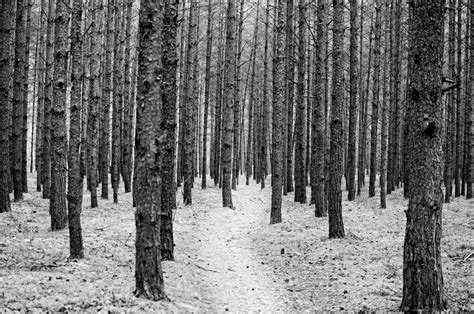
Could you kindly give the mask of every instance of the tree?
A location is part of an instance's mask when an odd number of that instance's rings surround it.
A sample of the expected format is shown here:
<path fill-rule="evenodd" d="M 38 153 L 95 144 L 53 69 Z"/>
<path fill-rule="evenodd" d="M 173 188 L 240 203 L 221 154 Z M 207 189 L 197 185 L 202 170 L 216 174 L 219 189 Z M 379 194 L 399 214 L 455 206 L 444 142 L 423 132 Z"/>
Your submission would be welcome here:
<path fill-rule="evenodd" d="M 123 96 L 123 51 L 122 38 L 123 34 L 121 27 L 123 17 L 122 15 L 121 0 L 115 0 L 115 18 L 114 51 L 114 64 L 113 89 L 112 138 L 112 151 L 111 174 L 111 182 L 113 190 L 113 199 L 114 203 L 118 203 L 118 192 L 120 175 L 121 153 L 121 139 Z"/>
<path fill-rule="evenodd" d="M 101 121 L 100 144 L 99 152 L 100 154 L 100 173 L 102 189 L 101 190 L 101 198 L 108 199 L 109 154 L 110 140 L 110 112 L 112 83 L 112 56 L 114 45 L 114 16 L 115 0 L 109 0 L 107 3 L 106 37 L 105 54 L 105 61 L 103 77 L 103 95 L 102 100 Z"/>
<path fill-rule="evenodd" d="M 136 231 L 135 296 L 157 301 L 166 298 L 161 265 L 160 230 L 161 222 L 161 181 L 160 166 L 163 156 L 159 147 L 162 133 L 160 129 L 160 110 L 161 97 L 155 97 L 161 94 L 162 62 L 162 55 L 163 1 L 141 0 L 139 18 L 139 60 L 138 71 L 136 151 L 135 156 L 137 185 L 141 188 L 136 189 L 136 211 L 135 215 Z"/>
<path fill-rule="evenodd" d="M 70 254 L 69 259 L 84 258 L 82 235 L 81 215 L 83 192 L 83 177 L 80 171 L 81 122 L 81 78 L 83 70 L 82 59 L 82 34 L 81 29 L 83 9 L 83 4 L 82 0 L 74 0 L 71 28 L 71 64 L 72 68 L 71 75 L 71 108 L 70 117 L 69 140 L 68 166 L 69 170 L 68 181 L 68 190 L 67 194 L 68 206 L 69 236 L 70 242 Z"/>
<path fill-rule="evenodd" d="M 176 208 L 176 189 L 175 176 L 176 138 L 175 134 L 176 124 L 176 94 L 177 90 L 176 83 L 177 62 L 176 45 L 176 41 L 178 25 L 178 0 L 165 0 L 164 5 L 163 34 L 162 63 L 163 68 L 162 99 L 162 113 L 161 128 L 165 136 L 163 147 L 163 161 L 161 171 L 162 175 L 161 200 L 161 240 L 162 246 L 161 251 L 163 260 L 174 260 L 173 221 L 173 214 L 172 210 Z"/>
<path fill-rule="evenodd" d="M 311 157 L 311 203 L 315 205 L 315 217 L 323 217 L 327 215 L 327 206 L 325 191 L 325 165 L 326 151 L 325 104 L 321 92 L 324 88 L 323 65 L 323 50 L 324 32 L 323 28 L 325 23 L 326 4 L 326 0 L 318 0 L 317 10 L 316 43 L 314 52 L 313 94 L 314 98 L 312 112 L 311 139 L 312 143 L 311 146 L 312 150 Z"/>
<path fill-rule="evenodd" d="M 350 87 L 349 95 L 350 99 L 349 117 L 348 152 L 347 160 L 348 176 L 348 200 L 351 201 L 355 199 L 355 182 L 356 160 L 356 129 L 358 117 L 357 94 L 357 88 L 358 72 L 357 65 L 358 61 L 357 59 L 358 47 L 357 45 L 358 29 L 356 25 L 357 21 L 358 0 L 350 0 L 350 7 L 350 61 L 349 65 Z"/>
<path fill-rule="evenodd" d="M 286 82 L 285 97 L 286 101 L 285 122 L 286 125 L 284 126 L 285 134 L 284 165 L 284 174 L 283 179 L 284 183 L 283 192 L 285 196 L 289 192 L 293 192 L 293 155 L 294 141 L 293 126 L 294 118 L 293 120 L 294 106 L 294 70 L 295 66 L 294 57 L 295 51 L 293 41 L 294 41 L 293 26 L 293 12 L 294 0 L 287 0 L 286 9 L 286 49 L 285 47 L 286 63 Z"/>
<path fill-rule="evenodd" d="M 282 130 L 283 126 L 283 110 L 285 102 L 285 62 L 284 58 L 285 40 L 285 7 L 284 0 L 276 0 L 277 17 L 275 23 L 275 53 L 273 61 L 275 65 L 274 90 L 274 96 L 272 119 L 272 155 L 271 159 L 272 165 L 272 188 L 271 209 L 270 224 L 281 223 L 282 184 L 283 169 L 283 153 L 282 149 L 283 141 L 283 134 Z"/>
<path fill-rule="evenodd" d="M 376 14 L 375 29 L 374 52 L 374 76 L 372 104 L 371 121 L 371 140 L 370 163 L 369 192 L 369 197 L 375 197 L 375 185 L 377 169 L 377 147 L 379 110 L 380 90 L 380 72 L 381 38 L 381 10 L 382 4 L 380 1 L 376 0 Z"/>
<path fill-rule="evenodd" d="M 298 36 L 299 40 L 298 51 L 298 70 L 296 110 L 295 139 L 295 194 L 294 198 L 295 202 L 306 203 L 305 165 L 305 118 L 306 109 L 305 106 L 305 74 L 306 32 L 306 5 L 305 0 L 300 0 L 298 7 L 299 9 L 299 16 L 298 27 L 299 31 Z"/>
<path fill-rule="evenodd" d="M 344 104 L 343 67 L 344 15 L 344 1 L 340 0 L 333 0 L 334 19 L 333 22 L 333 73 L 332 82 L 333 89 L 332 98 L 332 105 L 330 123 L 330 151 L 328 187 L 329 238 L 339 238 L 344 237 L 344 229 L 342 215 L 341 181 L 342 177 L 343 133 Z"/>
<path fill-rule="evenodd" d="M 91 37 L 90 45 L 91 57 L 89 66 L 90 68 L 90 77 L 89 82 L 90 86 L 90 100 L 88 106 L 88 114 L 87 137 L 89 163 L 88 168 L 88 175 L 90 179 L 91 203 L 91 208 L 95 208 L 98 206 L 97 197 L 98 173 L 98 149 L 99 135 L 98 137 L 99 119 L 98 115 L 99 111 L 100 98 L 99 57 L 100 41 L 98 19 L 101 8 L 100 0 L 93 0 L 90 9 L 91 23 L 90 27 Z"/>
<path fill-rule="evenodd" d="M 11 26 L 13 11 L 13 0 L 2 0 L 0 8 L 0 213 L 6 212 L 10 212 L 11 208 L 9 192 L 9 180 L 8 176 L 9 160 L 8 150 L 9 142 L 9 119 L 10 115 L 8 94 L 11 63 L 10 46 L 9 44 L 11 36 Z"/>
<path fill-rule="evenodd" d="M 407 311 L 441 311 L 446 309 L 446 304 L 444 296 L 440 246 L 441 236 L 443 197 L 441 186 L 443 179 L 443 166 L 440 162 L 443 158 L 442 140 L 443 130 L 443 107 L 441 101 L 442 67 L 443 63 L 443 39 L 445 1 L 412 1 L 410 7 L 413 24 L 410 28 L 411 56 L 413 58 L 409 90 L 410 95 L 409 108 L 410 142 L 417 145 L 410 144 L 410 186 L 404 249 L 403 286 L 403 298 L 400 310 Z"/>
<path fill-rule="evenodd" d="M 26 21 L 25 17 L 27 4 L 26 4 L 25 0 L 17 0 L 15 19 L 15 42 L 14 81 L 12 123 L 12 140 L 11 144 L 12 154 L 12 169 L 14 196 L 14 201 L 19 201 L 23 200 L 23 185 L 22 170 L 23 156 L 22 152 L 23 138 L 22 128 L 23 124 L 24 98 L 25 95 L 23 82 L 24 78 L 25 59 L 26 39 Z"/>
<path fill-rule="evenodd" d="M 67 154 L 66 123 L 66 99 L 68 44 L 69 21 L 68 6 L 63 0 L 59 0 L 57 4 L 55 18 L 55 43 L 53 85 L 53 101 L 51 109 L 51 189 L 50 205 L 51 225 L 52 231 L 65 229 L 67 223 L 66 200 L 66 158 Z"/>
<path fill-rule="evenodd" d="M 466 137 L 469 140 L 467 145 L 466 171 L 467 183 L 466 194 L 466 198 L 468 199 L 472 198 L 472 188 L 474 180 L 474 122 L 474 108 L 473 110 L 474 102 L 472 99 L 469 99 L 469 104 L 466 116 L 468 120 L 466 124 L 467 128 Z M 471 97 L 474 90 L 474 1 L 469 1 L 470 19 L 470 49 L 469 60 L 470 58 L 469 71 L 470 75 L 469 80 L 469 86 L 468 90 Z"/>
<path fill-rule="evenodd" d="M 211 63 L 212 45 L 213 39 L 212 24 L 212 0 L 208 0 L 207 23 L 207 27 L 206 36 L 207 40 L 206 47 L 206 56 L 205 75 L 204 108 L 203 135 L 202 176 L 202 183 L 201 185 L 202 189 L 206 189 L 207 185 L 207 147 L 208 119 L 209 114 L 210 92 L 211 70 Z"/>
<path fill-rule="evenodd" d="M 191 190 L 194 182 L 193 167 L 193 154 L 194 150 L 193 145 L 193 141 L 195 126 L 194 106 L 197 105 L 196 98 L 197 98 L 196 91 L 194 87 L 196 78 L 194 68 L 194 61 L 197 54 L 197 34 L 196 7 L 196 0 L 191 0 L 191 5 L 189 15 L 189 27 L 184 82 L 185 86 L 184 89 L 185 108 L 183 105 L 185 121 L 184 125 L 182 125 L 184 134 L 184 161 L 183 165 L 184 185 L 184 204 L 188 205 L 192 205 L 192 195 Z"/>
<path fill-rule="evenodd" d="M 261 136 L 262 138 L 260 150 L 261 154 L 261 189 L 265 188 L 265 180 L 268 172 L 267 167 L 268 144 L 269 114 L 268 79 L 268 52 L 269 30 L 269 17 L 270 13 L 269 0 L 267 0 L 266 6 L 265 29 L 264 60 L 263 86 L 262 115 L 262 132 Z M 239 41 L 241 41 L 241 31 L 242 27 L 240 27 Z M 241 19 L 243 19 L 243 11 L 241 14 Z M 236 169 L 236 173 L 238 176 L 238 169 Z M 234 137 L 234 141 L 237 138 L 239 137 Z"/>
<path fill-rule="evenodd" d="M 233 106 L 235 82 L 235 49 L 236 11 L 234 0 L 228 0 L 226 20 L 226 44 L 225 48 L 224 85 L 225 89 L 224 98 L 223 130 L 222 147 L 222 185 L 223 207 L 233 208 L 231 189 L 232 163 L 233 119 L 234 110 Z"/>

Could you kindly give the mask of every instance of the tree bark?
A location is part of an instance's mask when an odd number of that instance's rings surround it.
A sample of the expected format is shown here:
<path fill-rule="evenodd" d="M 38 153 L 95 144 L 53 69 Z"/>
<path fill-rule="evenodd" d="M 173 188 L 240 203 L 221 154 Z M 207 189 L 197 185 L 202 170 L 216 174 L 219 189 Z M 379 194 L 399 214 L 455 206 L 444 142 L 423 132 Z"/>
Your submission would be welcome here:
<path fill-rule="evenodd" d="M 71 108 L 70 117 L 69 140 L 68 166 L 69 170 L 68 181 L 68 190 L 67 194 L 68 206 L 69 238 L 70 254 L 69 259 L 84 258 L 84 253 L 82 237 L 81 217 L 83 194 L 83 177 L 80 171 L 80 156 L 81 136 L 81 77 L 83 72 L 82 57 L 82 43 L 83 38 L 81 30 L 83 7 L 83 0 L 74 0 L 71 28 L 71 64 L 72 68 L 71 77 Z"/>
<path fill-rule="evenodd" d="M 410 168 L 410 188 L 404 249 L 403 286 L 403 298 L 400 310 L 407 311 L 442 311 L 446 309 L 446 302 L 444 297 L 440 245 L 441 239 L 443 196 L 441 185 L 443 178 L 443 164 L 439 162 L 443 159 L 442 141 L 443 127 L 443 107 L 441 103 L 442 66 L 443 62 L 443 37 L 445 1 L 415 1 L 411 3 L 412 19 L 412 24 L 410 35 L 412 44 L 413 68 L 411 72 L 410 91 L 410 134 L 411 147 Z"/>
<path fill-rule="evenodd" d="M 223 207 L 233 208 L 231 188 L 232 162 L 233 120 L 234 109 L 233 107 L 235 83 L 235 53 L 236 49 L 235 44 L 236 16 L 235 0 L 228 0 L 226 19 L 226 38 L 224 75 L 224 86 L 225 90 L 224 97 L 223 129 L 222 150 L 222 187 Z"/>
<path fill-rule="evenodd" d="M 304 95 L 305 97 L 305 71 L 306 67 L 305 63 L 306 59 L 305 55 L 306 51 L 306 4 L 305 0 L 300 0 L 298 8 L 299 9 L 298 34 L 299 43 L 298 48 L 298 72 L 297 89 L 296 112 L 295 137 L 295 193 L 294 200 L 295 202 L 306 203 L 305 165 L 305 128 L 306 112 Z"/>
<path fill-rule="evenodd" d="M 328 187 L 329 238 L 340 238 L 344 237 L 344 227 L 342 217 L 341 181 L 342 177 L 343 137 L 344 131 L 342 126 L 344 117 L 344 97 L 343 74 L 344 70 L 343 66 L 344 32 L 344 0 L 333 0 L 334 19 L 333 22 L 333 64 L 332 68 L 333 72 L 332 85 L 332 103 L 330 123 L 330 151 Z"/>
<path fill-rule="evenodd" d="M 156 96 L 161 94 L 162 62 L 162 55 L 163 1 L 141 0 L 141 4 L 139 16 L 139 62 L 138 79 L 136 153 L 135 158 L 137 174 L 137 184 L 140 188 L 136 190 L 136 197 L 137 207 L 135 215 L 136 233 L 135 296 L 157 301 L 162 299 L 166 299 L 161 264 L 160 231 L 161 221 L 161 184 L 160 165 L 163 157 L 159 146 L 162 133 L 160 129 L 160 108 L 161 98 Z"/>
<path fill-rule="evenodd" d="M 282 146 L 283 144 L 283 112 L 285 101 L 285 14 L 285 0 L 275 0 L 276 4 L 277 16 L 275 23 L 275 53 L 273 61 L 275 65 L 273 112 L 272 117 L 272 155 L 271 159 L 272 163 L 272 190 L 271 209 L 270 224 L 280 223 L 282 220 L 281 214 L 282 196 L 283 156 Z"/>
<path fill-rule="evenodd" d="M 163 145 L 163 161 L 161 171 L 162 175 L 161 200 L 161 207 L 162 211 L 161 222 L 161 246 L 162 260 L 174 260 L 173 221 L 173 209 L 176 209 L 176 186 L 175 177 L 176 137 L 175 133 L 176 127 L 176 113 L 177 109 L 176 98 L 177 91 L 176 80 L 177 65 L 178 61 L 176 51 L 176 41 L 178 25 L 178 0 L 165 0 L 164 6 L 163 27 L 163 47 L 162 64 L 163 68 L 162 101 L 162 114 L 161 127 L 165 137 Z"/>
<path fill-rule="evenodd" d="M 10 53 L 10 47 L 9 43 L 13 35 L 12 18 L 13 14 L 14 0 L 2 0 L 0 3 L 0 213 L 11 212 L 11 207 L 9 191 L 9 179 L 8 177 L 10 164 L 9 161 L 9 118 L 11 115 L 9 108 L 9 98 L 8 94 L 10 73 L 13 59 Z"/>

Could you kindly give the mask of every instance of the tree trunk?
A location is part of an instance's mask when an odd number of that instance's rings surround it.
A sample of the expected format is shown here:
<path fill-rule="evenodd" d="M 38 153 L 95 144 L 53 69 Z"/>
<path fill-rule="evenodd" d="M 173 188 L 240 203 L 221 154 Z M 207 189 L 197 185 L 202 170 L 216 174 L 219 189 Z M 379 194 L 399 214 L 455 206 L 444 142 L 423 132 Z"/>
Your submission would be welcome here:
<path fill-rule="evenodd" d="M 375 27 L 374 54 L 374 76 L 372 104 L 371 121 L 371 140 L 370 163 L 369 190 L 369 197 L 375 197 L 375 185 L 377 169 L 377 155 L 378 119 L 380 87 L 380 61 L 381 49 L 380 51 L 381 43 L 381 9 L 382 5 L 380 1 L 376 0 L 376 16 Z"/>
<path fill-rule="evenodd" d="M 191 191 L 194 179 L 193 170 L 193 137 L 195 121 L 194 111 L 196 92 L 194 87 L 196 78 L 194 69 L 194 60 L 197 53 L 197 39 L 196 4 L 196 0 L 191 0 L 191 4 L 189 16 L 189 27 L 186 60 L 184 84 L 184 98 L 186 101 L 185 113 L 184 134 L 184 159 L 185 161 L 183 165 L 184 183 L 184 205 L 192 205 L 192 196 Z"/>
<path fill-rule="evenodd" d="M 163 27 L 163 52 L 162 59 L 163 71 L 162 117 L 161 124 L 162 130 L 166 136 L 163 145 L 164 150 L 162 167 L 161 169 L 163 184 L 161 188 L 161 207 L 162 211 L 161 220 L 161 246 L 162 260 L 174 260 L 173 221 L 173 209 L 176 209 L 176 188 L 175 177 L 176 137 L 175 133 L 176 127 L 176 110 L 177 112 L 176 97 L 177 90 L 176 83 L 176 79 L 177 65 L 178 61 L 176 51 L 176 41 L 178 25 L 178 0 L 165 0 L 164 8 Z"/>
<path fill-rule="evenodd" d="M 333 0 L 334 19 L 333 22 L 333 64 L 332 68 L 333 72 L 332 85 L 332 103 L 330 123 L 330 151 L 328 187 L 329 238 L 340 238 L 344 237 L 344 229 L 342 217 L 342 208 L 341 187 L 342 171 L 343 137 L 344 131 L 342 126 L 344 117 L 344 88 L 343 84 L 344 66 L 343 61 L 344 39 L 344 1 L 340 0 Z"/>
<path fill-rule="evenodd" d="M 41 166 L 43 191 L 43 198 L 50 198 L 51 188 L 51 108 L 53 91 L 52 90 L 52 81 L 54 66 L 53 62 L 54 58 L 53 54 L 54 50 L 54 27 L 55 5 L 55 0 L 49 0 L 48 9 L 46 44 L 46 63 L 44 99 L 44 123 L 42 132 L 43 136 L 41 148 L 42 148 L 42 162 Z"/>
<path fill-rule="evenodd" d="M 121 25 L 123 24 L 122 19 L 123 19 L 121 5 L 121 0 L 115 0 L 115 20 L 114 53 L 114 66 L 113 89 L 113 97 L 112 132 L 112 151 L 111 174 L 111 182 L 113 190 L 113 199 L 114 203 L 118 203 L 118 192 L 120 175 L 121 153 L 121 128 L 123 99 L 123 51 L 122 38 L 123 34 Z"/>
<path fill-rule="evenodd" d="M 349 116 L 348 152 L 347 159 L 348 181 L 347 179 L 348 191 L 348 200 L 351 201 L 355 199 L 355 184 L 356 162 L 356 131 L 358 116 L 357 93 L 358 70 L 357 65 L 358 61 L 357 57 L 358 49 L 357 45 L 358 29 L 356 25 L 357 20 L 358 0 L 351 0 L 350 3 L 351 10 L 350 19 L 350 60 L 349 64 L 350 88 L 349 95 L 350 99 Z"/>
<path fill-rule="evenodd" d="M 51 226 L 51 231 L 61 230 L 65 228 L 67 224 L 66 199 L 66 174 L 67 158 L 66 111 L 67 62 L 68 54 L 68 42 L 69 22 L 68 5 L 60 0 L 57 4 L 55 18 L 55 41 L 53 87 L 53 101 L 51 109 L 51 193 L 50 204 Z"/>
<path fill-rule="evenodd" d="M 26 39 L 26 19 L 25 17 L 27 5 L 24 0 L 17 0 L 17 4 L 15 18 L 15 42 L 14 81 L 12 123 L 12 138 L 11 142 L 12 156 L 12 170 L 14 194 L 14 202 L 23 200 L 23 182 L 22 171 L 23 155 L 22 151 L 23 141 L 23 132 L 24 98 L 24 85 L 25 51 L 26 47 L 25 43 Z"/>
<path fill-rule="evenodd" d="M 202 189 L 207 189 L 207 146 L 208 118 L 209 114 L 210 92 L 211 70 L 211 59 L 213 39 L 212 24 L 212 0 L 208 0 L 207 23 L 207 29 L 206 36 L 207 40 L 206 47 L 205 84 L 204 101 L 204 110 L 203 133 L 203 145 L 202 168 L 202 181 L 201 185 Z"/>
<path fill-rule="evenodd" d="M 240 136 L 241 130 L 240 126 L 241 120 L 240 122 L 241 110 L 240 96 L 241 74 L 241 67 L 242 45 L 243 18 L 244 16 L 244 0 L 241 0 L 240 3 L 239 22 L 237 27 L 238 31 L 236 58 L 235 75 L 234 103 L 234 118 L 233 145 L 232 184 L 232 189 L 236 190 L 239 175 L 240 145 Z"/>
<path fill-rule="evenodd" d="M 82 237 L 81 216 L 83 193 L 83 177 L 80 171 L 80 156 L 81 136 L 81 77 L 83 73 L 82 56 L 82 38 L 81 26 L 82 22 L 83 4 L 83 0 L 74 0 L 73 5 L 73 11 L 71 27 L 71 63 L 72 67 L 71 80 L 71 108 L 70 117 L 69 140 L 68 166 L 69 170 L 68 181 L 68 194 L 67 192 L 70 250 L 70 254 L 69 259 L 83 258 L 84 254 Z"/>
<path fill-rule="evenodd" d="M 100 46 L 99 27 L 97 23 L 101 7 L 99 0 L 93 0 L 90 8 L 91 24 L 90 29 L 91 35 L 90 52 L 91 50 L 90 69 L 90 87 L 90 98 L 88 112 L 87 143 L 89 146 L 89 156 L 90 160 L 88 177 L 90 175 L 91 207 L 94 208 L 98 207 L 97 198 L 98 172 L 98 146 L 99 138 L 98 134 L 99 120 L 100 89 L 99 68 L 99 54 Z"/>
<path fill-rule="evenodd" d="M 233 122 L 233 118 L 234 110 L 233 106 L 235 82 L 235 49 L 236 10 L 234 0 L 228 0 L 226 19 L 226 47 L 225 45 L 224 86 L 225 90 L 224 99 L 223 125 L 222 154 L 222 168 L 223 172 L 222 181 L 222 185 L 223 207 L 233 208 L 231 189 L 232 161 Z"/>
<path fill-rule="evenodd" d="M 124 71 L 125 75 L 124 80 L 123 109 L 122 143 L 121 161 L 122 177 L 124 184 L 125 193 L 131 192 L 132 164 L 132 132 L 133 128 L 132 117 L 132 102 L 130 98 L 131 78 L 131 36 L 132 12 L 133 0 L 126 0 L 124 9 L 126 29 L 125 30 L 125 44 L 124 67 Z M 172 177 L 172 182 L 174 182 L 176 178 Z M 172 115 L 176 113 L 171 110 Z"/>
<path fill-rule="evenodd" d="M 324 90 L 323 63 L 323 48 L 326 6 L 326 0 L 318 0 L 317 13 L 316 38 L 316 43 L 314 51 L 314 63 L 313 86 L 313 96 L 314 98 L 312 112 L 312 142 L 311 146 L 312 150 L 311 159 L 311 203 L 315 205 L 315 217 L 323 217 L 327 215 L 327 202 L 325 192 L 325 165 L 326 151 L 325 104 L 321 91 Z"/>
<path fill-rule="evenodd" d="M 462 79 L 461 75 L 462 67 L 462 35 L 461 31 L 462 17 L 462 1 L 458 0 L 457 3 L 457 70 L 456 77 L 452 79 L 455 80 L 459 86 L 456 90 L 456 120 L 455 124 L 456 134 L 455 148 L 454 175 L 455 191 L 454 196 L 458 198 L 461 194 L 461 184 L 462 162 L 462 147 L 462 135 L 463 123 L 464 123 L 461 112 L 462 107 L 461 90 L 461 83 Z"/>
<path fill-rule="evenodd" d="M 137 207 L 135 215 L 136 233 L 135 296 L 157 301 L 166 298 L 161 265 L 160 230 L 161 222 L 161 186 L 160 165 L 163 157 L 159 146 L 162 133 L 160 126 L 160 112 L 161 98 L 155 96 L 161 93 L 162 56 L 163 6 L 163 1 L 156 1 L 142 0 L 140 4 L 139 23 L 139 62 L 138 79 L 136 153 L 135 158 L 137 174 L 137 184 L 140 188 L 136 190 L 136 197 Z"/>
<path fill-rule="evenodd" d="M 252 139 L 254 130 L 254 116 L 256 104 L 255 98 L 256 94 L 255 89 L 255 78 L 256 56 L 257 45 L 259 10 L 259 0 L 257 2 L 257 10 L 254 31 L 253 46 L 251 54 L 251 72 L 250 93 L 248 113 L 248 138 L 247 142 L 246 163 L 246 185 L 249 185 L 249 179 L 252 174 L 252 156 L 254 152 Z"/>
<path fill-rule="evenodd" d="M 103 91 L 102 116 L 100 146 L 100 159 L 101 193 L 101 198 L 108 199 L 109 164 L 110 136 L 110 112 L 112 83 L 112 56 L 114 45 L 114 16 L 115 0 L 109 0 L 107 4 L 106 41 L 105 50 L 106 48 L 105 64 L 103 80 Z"/>
<path fill-rule="evenodd" d="M 285 0 L 275 0 L 276 3 L 277 17 L 275 21 L 275 52 L 273 61 L 275 65 L 273 114 L 272 115 L 272 155 L 271 159 L 272 163 L 272 190 L 271 209 L 270 224 L 280 223 L 282 221 L 281 212 L 282 198 L 283 154 L 283 113 L 285 101 L 285 87 L 286 83 L 285 74 Z"/>
<path fill-rule="evenodd" d="M 298 26 L 299 30 L 298 37 L 299 41 L 298 50 L 298 73 L 297 90 L 296 113 L 295 136 L 295 193 L 294 200 L 295 202 L 306 203 L 305 167 L 305 128 L 306 112 L 304 95 L 305 97 L 305 71 L 306 67 L 305 63 L 306 59 L 305 55 L 306 51 L 306 4 L 305 0 L 299 0 L 299 17 Z"/>
<path fill-rule="evenodd" d="M 401 306 L 401 311 L 442 311 L 446 309 L 446 304 L 444 296 L 440 246 L 441 236 L 443 196 L 441 185 L 443 178 L 442 160 L 443 108 L 441 101 L 441 91 L 443 55 L 443 37 L 445 1 L 416 1 L 411 3 L 412 19 L 412 24 L 410 35 L 412 44 L 413 68 L 411 72 L 410 97 L 410 142 L 417 145 L 410 145 L 411 149 L 410 166 L 411 170 L 410 183 L 409 204 L 406 213 L 407 219 L 404 250 L 403 285 L 403 298 Z"/>
<path fill-rule="evenodd" d="M 381 208 L 386 208 L 386 189 L 387 167 L 387 157 L 388 127 L 387 105 L 388 93 L 388 62 L 390 55 L 388 39 L 389 39 L 389 26 L 388 28 L 389 21 L 388 8 L 388 4 L 385 4 L 385 19 L 384 26 L 385 24 L 384 48 L 383 71 L 382 81 L 383 85 L 383 93 L 381 119 L 381 147 L 380 176 L 379 180 L 380 190 L 380 200 Z"/>
<path fill-rule="evenodd" d="M 13 14 L 13 0 L 3 0 L 0 4 L 0 213 L 10 212 L 11 208 L 9 192 L 9 180 L 8 176 L 10 163 L 9 162 L 9 117 L 11 117 L 8 93 L 9 87 L 9 78 L 13 59 L 10 53 L 10 47 L 9 43 L 13 34 L 11 26 Z"/>
<path fill-rule="evenodd" d="M 471 199 L 473 195 L 472 190 L 473 192 L 474 174 L 474 129 L 473 125 L 474 117 L 474 101 L 469 98 L 469 105 L 467 108 L 466 119 L 469 119 L 466 123 L 466 139 L 468 139 L 466 146 L 467 153 L 466 164 L 466 179 L 467 183 L 466 192 L 466 198 Z M 469 73 L 469 87 L 468 89 L 470 97 L 474 91 L 474 1 L 470 0 L 469 2 L 470 20 L 470 36 Z"/>

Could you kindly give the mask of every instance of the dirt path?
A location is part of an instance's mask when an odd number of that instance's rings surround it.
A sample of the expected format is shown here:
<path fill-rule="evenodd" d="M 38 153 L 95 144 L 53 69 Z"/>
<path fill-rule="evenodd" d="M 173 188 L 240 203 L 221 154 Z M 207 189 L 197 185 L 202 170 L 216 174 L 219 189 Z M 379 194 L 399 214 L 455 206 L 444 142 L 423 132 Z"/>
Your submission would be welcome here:
<path fill-rule="evenodd" d="M 196 272 L 200 274 L 202 291 L 212 302 L 211 308 L 220 311 L 261 311 L 268 312 L 285 311 L 286 307 L 282 293 L 282 288 L 273 272 L 273 268 L 257 259 L 258 248 L 252 240 L 253 236 L 268 224 L 268 211 L 260 199 L 253 199 L 249 196 L 254 193 L 255 187 L 249 187 L 241 186 L 237 192 L 233 190 L 233 199 L 236 209 L 222 208 L 220 190 L 214 187 L 210 187 L 205 191 L 196 191 L 194 204 L 191 208 L 185 207 L 178 210 L 176 219 L 182 221 L 189 221 L 193 218 L 191 233 L 197 236 L 187 238 L 188 243 L 183 250 L 194 250 Z M 202 199 L 200 193 L 206 193 L 206 197 Z"/>

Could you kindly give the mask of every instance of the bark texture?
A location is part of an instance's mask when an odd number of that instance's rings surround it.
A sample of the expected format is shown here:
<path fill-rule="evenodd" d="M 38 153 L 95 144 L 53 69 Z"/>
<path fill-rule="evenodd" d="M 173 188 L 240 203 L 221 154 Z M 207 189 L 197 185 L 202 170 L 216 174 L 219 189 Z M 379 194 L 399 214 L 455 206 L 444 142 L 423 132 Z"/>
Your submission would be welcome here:
<path fill-rule="evenodd" d="M 442 146 L 443 124 L 443 107 L 441 103 L 441 87 L 443 55 L 443 29 L 445 0 L 437 1 L 415 1 L 411 3 L 412 25 L 410 29 L 411 52 L 413 60 L 409 90 L 410 96 L 410 142 L 417 145 L 411 145 L 410 168 L 410 179 L 409 204 L 406 213 L 407 219 L 404 250 L 403 285 L 403 298 L 401 306 L 402 311 L 441 311 L 446 309 L 446 302 L 444 297 L 440 245 L 441 240 L 443 196 L 441 186 L 443 178 L 443 154 Z"/>

